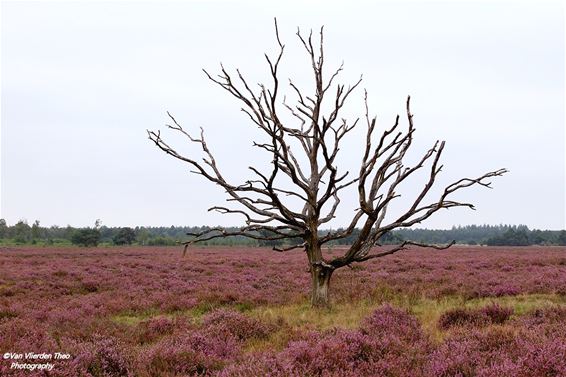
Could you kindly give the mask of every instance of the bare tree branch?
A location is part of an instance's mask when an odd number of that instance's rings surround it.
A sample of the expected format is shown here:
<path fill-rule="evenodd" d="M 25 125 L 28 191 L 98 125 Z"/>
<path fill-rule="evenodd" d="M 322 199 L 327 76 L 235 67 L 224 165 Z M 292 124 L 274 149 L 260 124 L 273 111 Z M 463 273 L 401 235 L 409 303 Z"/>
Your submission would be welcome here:
<path fill-rule="evenodd" d="M 404 241 L 403 243 L 389 250 L 383 251 L 375 254 L 371 254 L 363 257 L 358 258 L 354 261 L 359 262 L 363 262 L 371 259 L 378 258 L 393 254 L 399 251 L 407 249 L 408 244 L 409 245 L 427 248 L 432 248 L 438 250 L 444 250 L 450 247 L 455 244 L 455 240 L 446 245 L 441 246 L 429 244 L 413 242 L 411 241 Z"/>
<path fill-rule="evenodd" d="M 411 167 L 404 162 L 411 148 L 415 131 L 409 96 L 406 102 L 406 130 L 397 114 L 391 127 L 378 132 L 377 116 L 370 116 L 367 91 L 363 90 L 365 113 L 362 118 L 347 119 L 342 115 L 344 107 L 361 83 L 361 78 L 349 85 L 337 82 L 344 68 L 344 62 L 326 74 L 324 48 L 324 28 L 319 29 L 318 42 L 311 29 L 307 36 L 298 29 L 296 35 L 308 58 L 314 85 L 313 92 L 304 91 L 290 78 L 288 88 L 296 102 L 288 102 L 280 82 L 280 65 L 283 61 L 285 46 L 280 36 L 277 20 L 273 20 L 277 53 L 264 55 L 271 83 L 253 85 L 238 68 L 232 73 L 221 64 L 219 75 L 213 75 L 203 69 L 207 78 L 235 98 L 242 106 L 241 110 L 254 126 L 259 128 L 264 138 L 252 144 L 269 157 L 269 169 L 262 171 L 255 166 L 248 166 L 253 177 L 236 184 L 226 180 L 206 142 L 203 129 L 197 137 L 186 131 L 172 115 L 167 113 L 172 123 L 168 128 L 179 133 L 201 149 L 202 160 L 184 156 L 163 140 L 160 131 L 148 131 L 148 135 L 158 148 L 190 166 L 192 172 L 221 187 L 236 207 L 212 206 L 209 211 L 243 216 L 246 226 L 236 230 L 214 228 L 189 234 L 192 238 L 185 243 L 185 252 L 188 245 L 223 237 L 240 236 L 262 241 L 285 241 L 289 243 L 273 247 L 277 252 L 305 249 L 313 279 L 313 304 L 324 301 L 324 288 L 336 268 L 389 255 L 413 246 L 443 249 L 453 245 L 437 246 L 406 241 L 390 249 L 372 253 L 373 248 L 386 233 L 399 228 L 405 228 L 424 221 L 441 209 L 460 207 L 474 209 L 474 204 L 452 200 L 453 194 L 465 188 L 476 186 L 491 188 L 490 179 L 507 173 L 506 168 L 492 171 L 475 178 L 462 178 L 445 187 L 438 198 L 430 200 L 429 196 L 443 167 L 440 161 L 446 142 L 438 140 Z M 344 140 L 365 119 L 366 127 L 359 170 L 356 174 L 340 170 L 336 163 Z M 335 219 L 343 195 L 349 187 L 356 191 L 359 207 L 355 209 L 346 228 L 320 233 L 319 228 Z M 394 216 L 388 212 L 392 201 L 399 201 L 401 187 L 408 178 L 428 166 L 430 170 L 422 188 L 414 198 L 404 202 L 405 210 Z M 359 229 L 353 242 L 343 255 L 327 260 L 323 256 L 321 245 L 352 236 Z M 292 122 L 283 122 L 280 111 L 290 114 Z"/>

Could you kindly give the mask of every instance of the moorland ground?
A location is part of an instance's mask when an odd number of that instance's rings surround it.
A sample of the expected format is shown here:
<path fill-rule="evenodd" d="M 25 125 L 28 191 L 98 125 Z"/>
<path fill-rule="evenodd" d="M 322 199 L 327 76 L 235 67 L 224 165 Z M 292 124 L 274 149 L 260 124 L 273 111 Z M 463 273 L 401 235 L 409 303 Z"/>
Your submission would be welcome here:
<path fill-rule="evenodd" d="M 178 247 L 122 247 L 106 248 L 0 247 L 0 353 L 70 353 L 70 359 L 54 361 L 49 376 L 175 376 L 179 375 L 268 376 L 566 376 L 566 247 L 454 247 L 448 250 L 412 249 L 335 272 L 331 282 L 332 308 L 316 310 L 309 305 L 310 278 L 305 255 L 300 252 L 277 253 L 263 248 L 191 248 L 184 258 Z M 0 375 L 45 376 L 44 372 L 14 369 L 10 359 L 1 359 Z M 327 251 L 337 255 L 338 249 Z"/>

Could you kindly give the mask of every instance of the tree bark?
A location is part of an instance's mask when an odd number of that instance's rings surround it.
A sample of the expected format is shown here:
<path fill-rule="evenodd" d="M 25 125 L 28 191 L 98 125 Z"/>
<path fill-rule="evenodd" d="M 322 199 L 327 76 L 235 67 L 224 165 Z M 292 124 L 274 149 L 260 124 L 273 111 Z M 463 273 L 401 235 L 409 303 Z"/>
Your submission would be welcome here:
<path fill-rule="evenodd" d="M 316 266 L 311 266 L 312 291 L 311 292 L 311 302 L 312 306 L 317 307 L 330 307 L 330 297 L 329 292 L 330 284 L 330 280 L 333 270 L 334 269 L 318 265 Z"/>

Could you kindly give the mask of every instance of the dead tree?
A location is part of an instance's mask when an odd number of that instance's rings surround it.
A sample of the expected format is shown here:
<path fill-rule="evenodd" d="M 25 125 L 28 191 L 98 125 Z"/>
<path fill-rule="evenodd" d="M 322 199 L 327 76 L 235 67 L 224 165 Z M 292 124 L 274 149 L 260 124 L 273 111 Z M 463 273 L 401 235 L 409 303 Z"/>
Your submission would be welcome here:
<path fill-rule="evenodd" d="M 300 89 L 293 81 L 289 79 L 289 89 L 296 97 L 296 103 L 292 105 L 280 99 L 281 84 L 278 70 L 285 50 L 275 20 L 275 35 L 279 52 L 275 57 L 265 56 L 272 80 L 271 86 L 261 84 L 255 91 L 238 69 L 233 75 L 221 65 L 220 75 L 214 76 L 203 70 L 207 77 L 238 100 L 249 120 L 267 136 L 267 142 L 254 142 L 254 146 L 268 153 L 271 160 L 270 171 L 264 172 L 253 166 L 249 167 L 254 177 L 242 183 L 231 183 L 225 179 L 205 139 L 202 128 L 198 137 L 188 132 L 168 113 L 173 124 L 167 126 L 201 147 L 204 156 L 202 160 L 182 155 L 164 141 L 159 131 L 148 131 L 149 137 L 162 151 L 192 166 L 192 171 L 224 189 L 234 207 L 216 206 L 209 209 L 226 214 L 238 214 L 244 217 L 246 225 L 237 231 L 216 229 L 190 234 L 193 238 L 185 243 L 185 252 L 188 245 L 220 237 L 241 236 L 262 240 L 301 240 L 285 247 L 274 247 L 276 251 L 284 252 L 294 249 L 304 249 L 309 263 L 312 280 L 311 302 L 315 306 L 327 306 L 329 302 L 329 280 L 336 269 L 394 253 L 412 245 L 424 247 L 446 248 L 451 245 L 437 246 L 407 242 L 388 248 L 374 247 L 386 232 L 420 223 L 443 208 L 462 207 L 474 208 L 473 204 L 451 200 L 451 195 L 455 192 L 474 185 L 490 187 L 488 179 L 507 173 L 506 169 L 495 170 L 476 178 L 462 178 L 449 185 L 431 202 L 426 199 L 442 167 L 439 162 L 445 143 L 437 141 L 414 166 L 405 166 L 404 159 L 413 141 L 414 129 L 409 96 L 406 102 L 407 127 L 402 131 L 398 114 L 393 125 L 379 134 L 376 130 L 376 118 L 369 115 L 367 96 L 365 91 L 365 116 L 349 121 L 340 117 L 344 104 L 361 82 L 361 78 L 350 86 L 334 83 L 344 67 L 340 66 L 327 77 L 323 75 L 324 57 L 322 27 L 315 47 L 312 31 L 306 36 L 297 31 L 297 37 L 308 56 L 315 81 L 314 93 L 309 94 Z M 342 139 L 364 120 L 367 128 L 359 171 L 356 175 L 340 172 L 335 162 Z M 405 211 L 387 220 L 386 216 L 389 204 L 399 196 L 397 189 L 408 177 L 425 166 L 429 166 L 428 178 L 418 196 L 409 202 Z M 351 186 L 357 189 L 359 205 L 347 227 L 335 231 L 319 232 L 335 215 L 343 190 Z M 324 244 L 350 236 L 357 227 L 360 233 L 342 256 L 332 258 L 324 257 L 322 250 Z M 297 122 L 293 125 L 285 124 L 281 119 L 281 111 L 287 111 Z M 323 101 L 329 101 L 331 110 L 323 111 Z M 283 179 L 288 181 L 286 187 L 280 184 Z"/>

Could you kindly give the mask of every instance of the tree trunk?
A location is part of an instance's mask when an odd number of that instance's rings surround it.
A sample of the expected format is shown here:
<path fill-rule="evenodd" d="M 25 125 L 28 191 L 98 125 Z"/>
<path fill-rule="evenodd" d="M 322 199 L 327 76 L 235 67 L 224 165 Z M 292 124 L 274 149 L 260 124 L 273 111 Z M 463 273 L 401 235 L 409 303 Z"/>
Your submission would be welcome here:
<path fill-rule="evenodd" d="M 330 307 L 329 286 L 330 280 L 333 270 L 333 269 L 327 267 L 319 266 L 312 266 L 311 269 L 312 287 L 311 298 L 311 302 L 312 306 L 317 307 Z"/>

